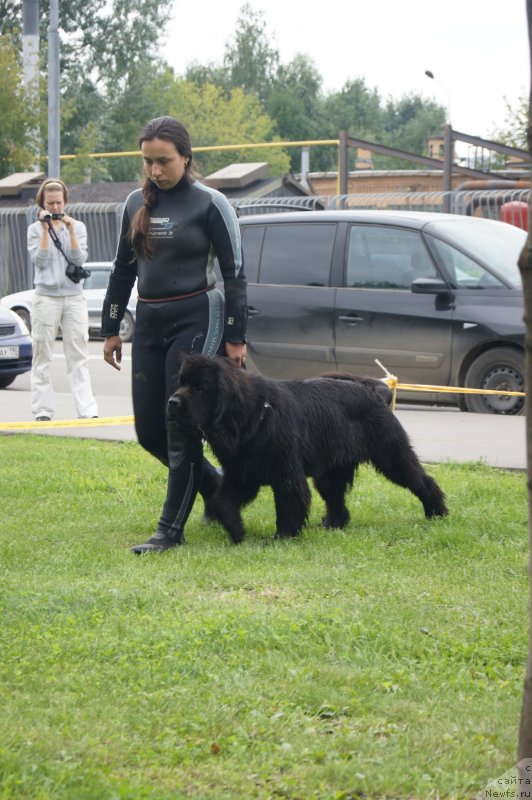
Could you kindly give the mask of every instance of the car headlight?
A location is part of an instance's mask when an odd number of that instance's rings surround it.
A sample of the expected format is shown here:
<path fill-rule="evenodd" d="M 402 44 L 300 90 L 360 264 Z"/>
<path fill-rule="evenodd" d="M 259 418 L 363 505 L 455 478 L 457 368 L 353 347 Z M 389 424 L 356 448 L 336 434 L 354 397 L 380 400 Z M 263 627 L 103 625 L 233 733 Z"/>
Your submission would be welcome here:
<path fill-rule="evenodd" d="M 8 309 L 9 314 L 13 317 L 16 322 L 22 335 L 30 335 L 29 329 L 24 321 L 20 316 L 10 309 Z"/>

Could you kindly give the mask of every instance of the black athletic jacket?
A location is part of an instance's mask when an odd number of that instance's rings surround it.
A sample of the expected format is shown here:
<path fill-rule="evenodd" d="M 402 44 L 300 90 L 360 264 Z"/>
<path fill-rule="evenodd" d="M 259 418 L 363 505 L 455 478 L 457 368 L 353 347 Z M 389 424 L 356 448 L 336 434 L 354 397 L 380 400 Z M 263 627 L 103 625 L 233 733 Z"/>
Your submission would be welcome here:
<path fill-rule="evenodd" d="M 128 195 L 123 213 L 121 233 L 102 312 L 102 335 L 117 335 L 135 280 L 138 274 L 138 296 L 144 300 L 169 300 L 204 290 L 216 282 L 213 265 L 215 255 L 218 259 L 224 283 L 225 305 L 225 320 L 224 341 L 244 342 L 247 319 L 246 280 L 244 275 L 239 227 L 235 212 L 224 195 L 198 182 L 189 183 L 185 176 L 174 188 L 164 191 L 157 188 L 157 203 L 151 210 L 151 224 L 149 236 L 155 239 L 156 251 L 152 257 L 134 257 L 128 236 L 131 220 L 144 201 L 141 188 Z"/>

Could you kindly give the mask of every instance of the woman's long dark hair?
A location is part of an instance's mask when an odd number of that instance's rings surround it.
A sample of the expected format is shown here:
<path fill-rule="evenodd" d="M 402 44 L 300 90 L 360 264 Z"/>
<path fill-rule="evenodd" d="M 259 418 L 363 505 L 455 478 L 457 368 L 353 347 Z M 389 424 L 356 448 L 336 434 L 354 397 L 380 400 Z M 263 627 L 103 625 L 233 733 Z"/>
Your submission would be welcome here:
<path fill-rule="evenodd" d="M 168 116 L 163 116 L 151 120 L 144 128 L 139 139 L 139 148 L 144 141 L 151 141 L 156 138 L 172 142 L 181 156 L 187 158 L 184 179 L 190 182 L 194 180 L 192 168 L 192 152 L 189 134 L 185 126 L 176 118 Z M 143 187 L 144 206 L 132 218 L 129 236 L 132 248 L 135 256 L 141 255 L 149 257 L 155 253 L 155 247 L 148 236 L 150 224 L 150 210 L 155 206 L 157 197 L 157 187 L 145 173 Z"/>

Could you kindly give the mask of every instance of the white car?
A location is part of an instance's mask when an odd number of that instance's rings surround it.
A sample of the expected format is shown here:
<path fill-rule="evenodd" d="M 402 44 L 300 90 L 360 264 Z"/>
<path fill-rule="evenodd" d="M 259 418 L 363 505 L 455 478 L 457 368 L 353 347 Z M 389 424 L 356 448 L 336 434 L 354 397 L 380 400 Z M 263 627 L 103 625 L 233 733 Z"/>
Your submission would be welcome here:
<path fill-rule="evenodd" d="M 87 300 L 89 317 L 89 334 L 94 337 L 100 337 L 102 307 L 112 266 L 111 262 L 88 262 L 83 266 L 90 271 L 92 275 L 84 280 L 83 290 Z M 15 311 L 23 320 L 31 331 L 31 311 L 34 289 L 7 295 L 0 299 L 0 305 Z M 133 288 L 126 312 L 120 328 L 120 334 L 123 341 L 128 342 L 132 340 L 135 322 L 137 295 L 136 283 Z"/>

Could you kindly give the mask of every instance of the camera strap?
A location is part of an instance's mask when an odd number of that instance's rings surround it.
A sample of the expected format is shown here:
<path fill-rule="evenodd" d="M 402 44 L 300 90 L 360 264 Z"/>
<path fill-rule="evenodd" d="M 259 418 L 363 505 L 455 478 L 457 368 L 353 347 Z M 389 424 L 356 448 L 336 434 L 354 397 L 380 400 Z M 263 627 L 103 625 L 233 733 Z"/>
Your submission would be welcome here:
<path fill-rule="evenodd" d="M 47 220 L 49 230 L 49 234 L 54 244 L 59 251 L 63 256 L 67 262 L 67 265 L 75 266 L 69 259 L 65 253 L 63 249 L 59 238 L 55 230 L 51 221 Z"/>
<path fill-rule="evenodd" d="M 75 265 L 67 256 L 63 249 L 59 238 L 50 219 L 46 220 L 48 227 L 50 236 L 54 244 L 66 261 L 67 265 L 65 273 L 67 277 L 74 283 L 78 283 L 83 279 L 89 277 L 91 273 L 82 266 Z"/>

